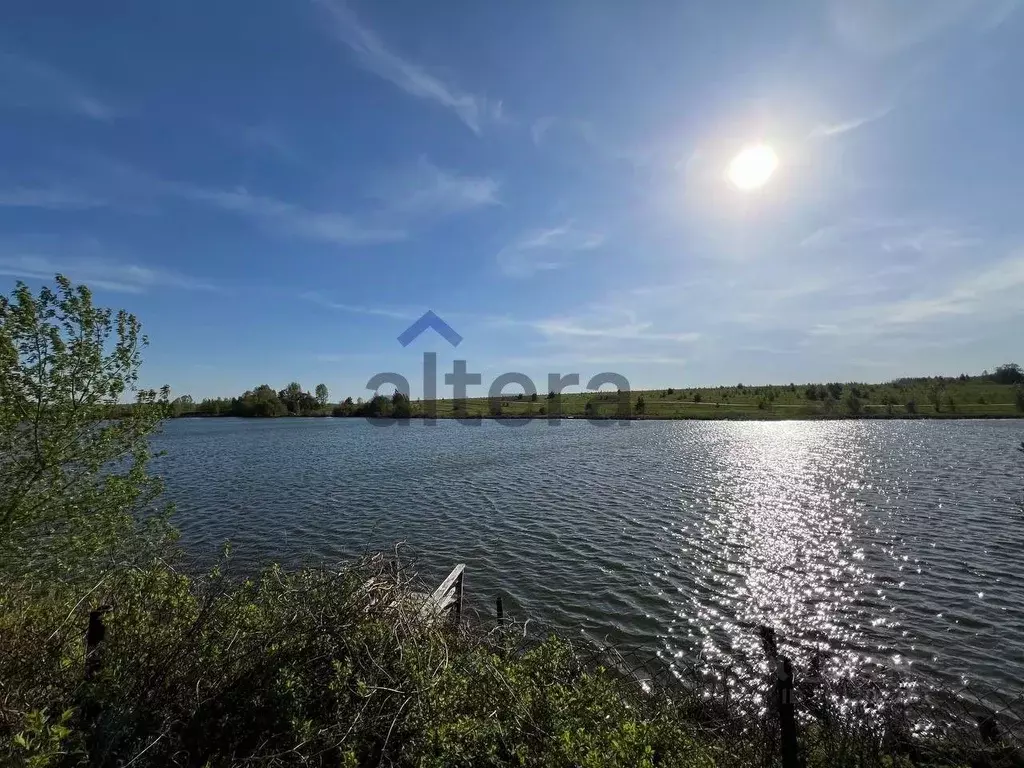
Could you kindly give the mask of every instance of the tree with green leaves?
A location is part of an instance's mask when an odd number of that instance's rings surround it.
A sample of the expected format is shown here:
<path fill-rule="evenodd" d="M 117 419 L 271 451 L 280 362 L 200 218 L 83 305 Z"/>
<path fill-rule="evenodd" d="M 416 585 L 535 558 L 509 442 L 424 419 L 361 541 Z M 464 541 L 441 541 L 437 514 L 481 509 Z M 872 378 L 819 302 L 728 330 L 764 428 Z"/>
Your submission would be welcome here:
<path fill-rule="evenodd" d="M 409 419 L 412 415 L 411 403 L 409 397 L 396 389 L 391 399 L 391 411 L 390 415 L 394 418 L 403 419 Z"/>
<path fill-rule="evenodd" d="M 10 297 L 0 297 L 0 571 L 18 579 L 35 574 L 46 580 L 87 581 L 114 563 L 141 558 L 164 543 L 167 533 L 159 518 L 146 514 L 162 491 L 160 482 L 146 473 L 150 453 L 147 439 L 169 412 L 169 390 L 138 390 L 141 350 L 148 344 L 135 315 L 94 306 L 91 291 L 57 274 L 56 289 L 44 286 L 36 295 L 20 281 Z M 135 397 L 132 406 L 120 405 L 128 397 Z"/>
<path fill-rule="evenodd" d="M 193 412 L 195 408 L 193 399 L 189 394 L 184 394 L 174 399 L 171 404 L 172 416 L 179 416 Z"/>
<path fill-rule="evenodd" d="M 997 366 L 991 378 L 995 383 L 1012 385 L 1019 384 L 1024 384 L 1024 369 L 1019 365 L 1015 363 L 1008 363 Z"/>
<path fill-rule="evenodd" d="M 327 407 L 329 400 L 329 391 L 326 385 L 320 382 L 315 389 L 315 398 L 321 409 Z"/>
<path fill-rule="evenodd" d="M 1016 406 L 1019 411 L 1024 412 L 1024 385 L 1018 385 L 1015 391 L 1015 400 Z"/>
<path fill-rule="evenodd" d="M 850 391 L 845 398 L 845 405 L 848 412 L 851 416 L 858 416 L 862 414 L 863 406 L 861 399 L 854 391 Z"/>

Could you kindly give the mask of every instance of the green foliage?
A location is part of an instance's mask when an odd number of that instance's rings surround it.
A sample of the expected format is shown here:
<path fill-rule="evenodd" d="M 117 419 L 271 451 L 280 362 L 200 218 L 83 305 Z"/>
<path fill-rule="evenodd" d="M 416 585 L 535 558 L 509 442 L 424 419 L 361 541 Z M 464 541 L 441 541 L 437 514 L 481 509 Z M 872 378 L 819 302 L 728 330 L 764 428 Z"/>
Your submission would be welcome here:
<path fill-rule="evenodd" d="M 1008 417 L 1017 415 L 1014 386 L 993 383 L 988 376 L 980 376 L 934 377 L 897 380 L 880 384 L 846 383 L 751 387 L 746 385 L 742 391 L 734 387 L 675 389 L 671 396 L 666 389 L 631 393 L 625 390 L 626 406 L 613 412 L 617 418 L 631 417 L 677 419 L 749 419 L 770 420 L 796 418 L 864 418 L 921 416 L 907 411 L 901 406 L 909 400 L 928 403 L 931 390 L 941 386 L 942 396 L 939 413 L 929 406 L 925 411 L 926 418 Z M 549 405 L 550 417 L 570 416 L 588 418 L 587 403 L 592 399 L 605 417 L 614 414 L 602 404 L 617 400 L 618 394 L 610 392 L 581 392 L 556 394 L 557 405 Z M 538 416 L 537 408 L 524 401 L 509 397 L 502 400 L 502 418 L 529 418 Z M 460 405 L 460 413 L 473 417 L 494 416 L 487 398 L 470 398 Z M 455 416 L 452 401 L 439 400 L 433 402 L 438 418 Z M 847 407 L 847 397 L 851 394 L 860 401 L 860 412 L 854 415 Z M 644 396 L 645 414 L 639 414 L 633 409 L 637 396 Z M 841 391 L 841 398 L 831 397 L 835 390 Z M 950 409 L 949 400 L 955 401 L 955 411 Z"/>
<path fill-rule="evenodd" d="M 851 416 L 860 416 L 864 408 L 861 400 L 854 391 L 850 391 L 845 398 L 844 402 L 846 409 Z"/>
<path fill-rule="evenodd" d="M 356 406 L 351 397 L 347 397 L 344 401 L 335 406 L 331 415 L 345 417 L 354 415 Z"/>
<path fill-rule="evenodd" d="M 393 394 L 391 401 L 391 417 L 401 419 L 409 419 L 412 415 L 412 408 L 410 400 L 408 396 L 396 390 Z"/>
<path fill-rule="evenodd" d="M 911 414 L 915 414 L 918 412 L 916 400 L 911 399 L 907 401 L 905 405 L 905 409 L 906 413 Z"/>
<path fill-rule="evenodd" d="M 315 389 L 315 398 L 320 408 L 323 409 L 328 405 L 329 399 L 329 391 L 326 385 L 320 382 Z"/>
<path fill-rule="evenodd" d="M 159 482 L 145 475 L 149 454 L 147 438 L 169 412 L 169 391 L 136 390 L 142 348 L 148 343 L 135 316 L 93 306 L 90 290 L 58 275 L 56 291 L 44 286 L 36 296 L 20 282 L 10 297 L 0 297 L 0 577 L 24 575 L 30 570 L 43 580 L 69 580 L 79 583 L 96 578 L 105 563 L 145 557 L 163 536 L 159 519 L 142 520 L 136 513 L 152 504 L 162 490 Z M 135 404 L 119 406 L 120 399 L 135 394 Z"/>
<path fill-rule="evenodd" d="M 1013 385 L 1024 384 L 1024 369 L 1019 365 L 1015 363 L 1007 363 L 997 367 L 991 376 L 991 380 L 999 384 Z"/>
<path fill-rule="evenodd" d="M 426 620 L 396 564 L 374 556 L 338 571 L 312 569 L 290 572 L 274 567 L 258 577 L 235 584 L 216 571 L 204 578 L 189 578 L 161 566 L 121 573 L 105 595 L 116 607 L 108 615 L 100 673 L 83 685 L 81 629 L 88 616 L 83 608 L 65 608 L 75 595 L 63 593 L 44 605 L 6 600 L 0 615 L 0 628 L 10 652 L 0 654 L 0 679 L 10 681 L 0 702 L 0 765 L 243 765 L 560 766 L 712 766 L 718 747 L 667 697 L 636 701 L 624 696 L 621 680 L 602 668 L 584 664 L 573 645 L 556 637 L 524 649 L 521 626 L 477 631 Z"/>
<path fill-rule="evenodd" d="M 915 415 L 895 406 L 911 400 L 939 405 L 926 409 L 925 417 L 1007 417 L 1017 414 L 1015 385 L 995 383 L 993 373 L 975 376 L 904 378 L 881 384 L 841 383 L 771 386 L 748 386 L 705 388 L 688 390 L 671 388 L 641 393 L 645 400 L 645 413 L 635 412 L 628 392 L 625 406 L 615 411 L 618 417 L 640 416 L 673 419 L 771 419 L 837 417 L 863 418 Z M 326 415 L 328 410 L 296 384 L 277 393 L 265 385 L 238 398 L 209 399 L 194 405 L 186 395 L 171 405 L 173 415 L 233 415 L 237 416 Z M 530 418 L 539 415 L 531 404 L 539 399 L 535 392 L 529 396 L 502 396 L 500 413 L 487 398 L 471 398 L 459 403 L 444 399 L 410 405 L 411 417 L 426 416 L 469 418 L 483 417 Z M 586 403 L 615 400 L 613 393 L 548 393 L 550 418 L 569 416 L 589 417 Z M 391 408 L 352 402 L 350 397 L 329 411 L 333 416 L 392 416 Z M 852 394 L 862 405 L 857 414 L 849 411 L 847 396 Z M 1013 363 L 998 367 L 1000 379 L 1013 374 Z M 300 402 L 297 410 L 284 402 L 290 397 Z"/>
<path fill-rule="evenodd" d="M 642 416 L 646 411 L 646 401 L 643 395 L 639 395 L 637 399 L 635 405 L 635 413 Z"/>

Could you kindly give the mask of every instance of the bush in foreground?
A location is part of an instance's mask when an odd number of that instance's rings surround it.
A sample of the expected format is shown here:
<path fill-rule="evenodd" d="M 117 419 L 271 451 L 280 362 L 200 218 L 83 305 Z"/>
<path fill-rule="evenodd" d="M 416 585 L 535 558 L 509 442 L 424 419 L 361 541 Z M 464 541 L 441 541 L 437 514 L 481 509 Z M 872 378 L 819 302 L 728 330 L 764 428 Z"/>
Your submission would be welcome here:
<path fill-rule="evenodd" d="M 0 636 L 5 637 L 5 652 L 0 655 L 0 763 L 7 765 L 396 765 L 439 766 L 534 765 L 594 766 L 715 765 L 715 751 L 672 713 L 666 701 L 639 708 L 620 694 L 615 677 L 603 669 L 585 667 L 569 643 L 555 639 L 525 648 L 520 626 L 471 631 L 425 617 L 393 562 L 376 556 L 339 570 L 308 569 L 290 573 L 274 566 L 257 578 L 232 585 L 218 575 L 195 580 L 162 565 L 126 573 L 76 607 L 73 592 L 21 600 L 9 590 L 0 605 Z M 109 604 L 99 670 L 87 681 L 82 636 L 90 605 Z"/>

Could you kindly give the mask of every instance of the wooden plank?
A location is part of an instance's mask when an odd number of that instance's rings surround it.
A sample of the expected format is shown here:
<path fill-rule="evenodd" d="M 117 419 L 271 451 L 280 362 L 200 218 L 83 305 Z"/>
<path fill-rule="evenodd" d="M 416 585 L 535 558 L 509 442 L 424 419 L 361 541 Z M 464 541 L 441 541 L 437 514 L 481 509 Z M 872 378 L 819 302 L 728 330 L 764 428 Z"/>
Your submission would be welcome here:
<path fill-rule="evenodd" d="M 462 580 L 465 564 L 458 564 L 440 585 L 425 602 L 421 612 L 422 616 L 436 615 L 455 603 L 457 611 L 461 612 Z"/>

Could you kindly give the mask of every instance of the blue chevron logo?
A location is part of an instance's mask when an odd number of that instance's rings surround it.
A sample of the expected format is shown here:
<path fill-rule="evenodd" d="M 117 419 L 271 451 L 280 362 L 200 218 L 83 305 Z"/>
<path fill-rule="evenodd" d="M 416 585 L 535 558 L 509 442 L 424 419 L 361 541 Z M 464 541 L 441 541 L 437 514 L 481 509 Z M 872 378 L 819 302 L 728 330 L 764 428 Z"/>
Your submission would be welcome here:
<path fill-rule="evenodd" d="M 463 341 L 463 337 L 435 313 L 429 309 L 396 338 L 402 346 L 406 347 L 428 329 L 432 329 L 440 335 L 455 348 Z"/>

